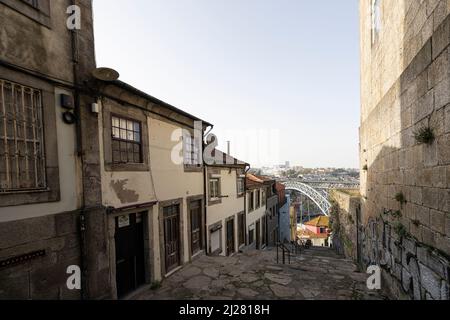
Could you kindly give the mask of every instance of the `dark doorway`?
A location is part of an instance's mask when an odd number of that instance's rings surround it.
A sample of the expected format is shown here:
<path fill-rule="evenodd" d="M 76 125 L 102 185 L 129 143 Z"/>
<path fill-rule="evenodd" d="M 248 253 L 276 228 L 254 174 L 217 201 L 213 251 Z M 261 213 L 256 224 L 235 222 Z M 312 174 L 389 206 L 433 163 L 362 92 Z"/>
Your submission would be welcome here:
<path fill-rule="evenodd" d="M 143 214 L 136 214 L 124 215 L 116 218 L 115 246 L 116 248 L 116 280 L 118 299 L 133 291 L 145 283 L 145 268 L 144 235 L 144 231 L 142 218 Z"/>
<path fill-rule="evenodd" d="M 243 245 L 245 245 L 245 231 L 246 233 L 245 213 L 242 213 L 238 215 L 238 243 L 239 247 Z"/>
<path fill-rule="evenodd" d="M 267 236 L 267 230 L 268 230 L 267 226 L 268 220 L 267 221 L 267 216 L 264 216 L 262 219 L 262 247 L 264 247 L 268 245 Z"/>
<path fill-rule="evenodd" d="M 235 253 L 235 243 L 234 224 L 234 219 L 229 219 L 231 220 L 227 221 L 226 228 L 226 236 L 227 256 L 229 256 Z"/>
<path fill-rule="evenodd" d="M 201 233 L 202 225 L 202 201 L 200 200 L 191 202 L 190 207 L 191 229 L 191 255 L 195 255 L 203 249 L 202 237 Z"/>
<path fill-rule="evenodd" d="M 163 209 L 164 221 L 164 238 L 165 260 L 165 267 L 166 273 L 168 273 L 179 266 L 180 266 L 180 205 L 175 205 L 173 206 L 166 207 Z"/>
<path fill-rule="evenodd" d="M 261 249 L 261 223 L 259 219 L 256 223 L 256 248 L 257 250 Z"/>

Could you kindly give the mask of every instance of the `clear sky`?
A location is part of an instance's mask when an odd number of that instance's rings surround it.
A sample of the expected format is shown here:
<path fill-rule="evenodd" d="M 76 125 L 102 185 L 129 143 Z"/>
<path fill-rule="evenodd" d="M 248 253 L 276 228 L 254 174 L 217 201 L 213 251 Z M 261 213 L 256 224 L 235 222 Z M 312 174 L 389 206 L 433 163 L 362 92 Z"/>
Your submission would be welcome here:
<path fill-rule="evenodd" d="M 288 161 L 292 164 L 308 167 L 358 167 L 359 87 L 359 36 L 357 0 L 136 0 L 127 1 L 94 0 L 94 9 L 97 65 L 115 68 L 121 73 L 120 79 L 152 95 L 214 124 L 222 149 L 226 150 L 226 140 L 232 140 L 232 154 L 250 162 L 254 167 Z M 242 146 L 245 134 L 249 136 L 258 134 L 258 141 L 252 144 L 270 148 L 267 156 L 256 155 L 248 145 Z"/>

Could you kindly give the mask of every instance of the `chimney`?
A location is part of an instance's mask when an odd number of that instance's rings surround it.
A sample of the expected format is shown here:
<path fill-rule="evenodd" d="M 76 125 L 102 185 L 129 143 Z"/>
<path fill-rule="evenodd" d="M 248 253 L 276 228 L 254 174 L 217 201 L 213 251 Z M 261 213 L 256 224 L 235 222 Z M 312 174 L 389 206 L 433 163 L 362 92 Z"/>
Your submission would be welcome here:
<path fill-rule="evenodd" d="M 230 153 L 231 149 L 230 151 L 231 148 L 230 145 L 230 141 L 227 141 L 227 154 L 230 155 L 231 155 Z"/>

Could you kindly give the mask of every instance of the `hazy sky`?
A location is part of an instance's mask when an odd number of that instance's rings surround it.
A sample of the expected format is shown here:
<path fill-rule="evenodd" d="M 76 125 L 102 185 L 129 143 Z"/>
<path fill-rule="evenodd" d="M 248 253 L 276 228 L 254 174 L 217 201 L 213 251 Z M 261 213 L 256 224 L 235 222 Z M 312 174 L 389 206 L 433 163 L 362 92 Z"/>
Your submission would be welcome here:
<path fill-rule="evenodd" d="M 152 95 L 214 124 L 223 150 L 227 140 L 232 140 L 232 154 L 257 166 L 286 161 L 307 167 L 358 167 L 359 86 L 358 1 L 354 0 L 158 0 L 134 0 L 128 1 L 94 0 L 94 10 L 97 64 L 119 70 L 122 80 Z M 241 145 L 253 135 L 258 137 L 252 145 Z M 259 147 L 271 148 L 255 155 Z"/>

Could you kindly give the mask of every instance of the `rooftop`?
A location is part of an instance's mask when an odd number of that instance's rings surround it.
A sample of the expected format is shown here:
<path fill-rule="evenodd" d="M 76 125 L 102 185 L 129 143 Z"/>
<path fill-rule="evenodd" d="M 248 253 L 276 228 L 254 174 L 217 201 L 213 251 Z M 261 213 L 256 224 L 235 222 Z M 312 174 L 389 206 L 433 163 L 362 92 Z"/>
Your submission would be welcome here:
<path fill-rule="evenodd" d="M 306 223 L 305 224 L 305 225 L 317 227 L 329 227 L 330 223 L 329 217 L 324 216 L 320 216 Z"/>

